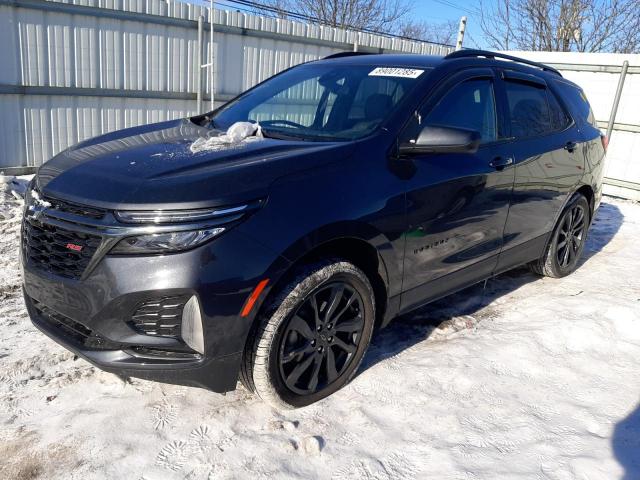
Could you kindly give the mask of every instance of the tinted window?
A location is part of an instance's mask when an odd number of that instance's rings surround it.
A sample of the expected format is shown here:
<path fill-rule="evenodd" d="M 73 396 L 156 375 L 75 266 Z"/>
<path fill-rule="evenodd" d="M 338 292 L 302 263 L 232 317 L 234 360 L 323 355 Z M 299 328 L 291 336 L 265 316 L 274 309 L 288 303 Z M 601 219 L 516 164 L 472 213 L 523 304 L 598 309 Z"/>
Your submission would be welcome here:
<path fill-rule="evenodd" d="M 422 119 L 422 126 L 445 126 L 469 129 L 480 132 L 483 143 L 497 139 L 497 126 L 495 100 L 492 81 L 479 79 L 464 82 L 452 88 L 438 103 L 433 110 Z"/>
<path fill-rule="evenodd" d="M 553 129 L 557 131 L 565 129 L 571 122 L 570 118 L 567 114 L 564 109 L 560 104 L 554 93 L 549 90 L 547 90 L 549 105 L 551 120 L 551 125 Z"/>
<path fill-rule="evenodd" d="M 546 88 L 524 83 L 514 82 L 506 82 L 506 90 L 509 109 L 510 113 L 511 135 L 515 137 L 529 137 L 548 133 L 553 130 L 550 112 L 547 97 L 547 92 Z"/>
<path fill-rule="evenodd" d="M 581 121 L 590 124 L 595 127 L 597 127 L 595 117 L 584 92 L 580 88 L 564 82 L 556 82 L 556 84 L 560 89 L 563 98 L 569 106 L 573 114 Z"/>

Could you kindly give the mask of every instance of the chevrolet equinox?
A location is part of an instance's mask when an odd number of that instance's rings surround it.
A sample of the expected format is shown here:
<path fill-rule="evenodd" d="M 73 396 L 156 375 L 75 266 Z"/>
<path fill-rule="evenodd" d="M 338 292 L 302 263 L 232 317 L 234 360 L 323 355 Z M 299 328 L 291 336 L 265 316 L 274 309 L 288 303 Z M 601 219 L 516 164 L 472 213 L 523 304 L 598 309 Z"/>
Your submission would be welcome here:
<path fill-rule="evenodd" d="M 302 407 L 334 393 L 353 377 L 367 349 L 374 328 L 427 303 L 512 268 L 527 264 L 538 274 L 559 278 L 576 270 L 593 216 L 600 203 L 606 139 L 598 129 L 583 90 L 549 66 L 501 54 L 466 50 L 443 57 L 343 53 L 293 67 L 252 88 L 211 113 L 121 130 L 82 142 L 58 154 L 39 168 L 26 194 L 21 249 L 25 300 L 32 322 L 45 334 L 101 369 L 121 375 L 206 388 L 220 393 L 235 389 L 238 380 L 265 401 L 282 408 Z"/>

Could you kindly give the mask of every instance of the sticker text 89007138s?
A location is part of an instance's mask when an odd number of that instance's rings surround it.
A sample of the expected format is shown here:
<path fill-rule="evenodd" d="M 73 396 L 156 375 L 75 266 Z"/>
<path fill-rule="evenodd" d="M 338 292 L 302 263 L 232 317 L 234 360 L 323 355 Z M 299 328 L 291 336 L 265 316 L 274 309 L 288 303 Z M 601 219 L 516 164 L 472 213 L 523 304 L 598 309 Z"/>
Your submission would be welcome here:
<path fill-rule="evenodd" d="M 390 77 L 415 78 L 419 77 L 425 70 L 416 69 L 393 67 L 377 67 L 369 73 L 369 76 L 385 76 Z"/>

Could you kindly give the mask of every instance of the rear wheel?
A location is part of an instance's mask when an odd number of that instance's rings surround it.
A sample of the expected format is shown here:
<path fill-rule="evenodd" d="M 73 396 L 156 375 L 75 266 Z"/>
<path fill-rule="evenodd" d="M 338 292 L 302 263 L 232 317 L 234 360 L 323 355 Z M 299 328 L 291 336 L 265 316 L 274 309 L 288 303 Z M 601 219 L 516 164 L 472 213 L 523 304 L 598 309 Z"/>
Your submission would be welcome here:
<path fill-rule="evenodd" d="M 544 256 L 530 265 L 532 270 L 536 273 L 554 278 L 563 277 L 575 271 L 585 246 L 590 220 L 590 210 L 588 201 L 582 194 L 576 194 L 570 201 L 563 211 L 548 243 Z"/>
<path fill-rule="evenodd" d="M 373 291 L 365 274 L 352 264 L 339 260 L 330 260 L 302 268 L 291 282 L 282 289 L 267 306 L 247 344 L 242 372 L 242 382 L 267 402 L 279 408 L 297 408 L 313 403 L 333 393 L 346 384 L 354 376 L 370 342 L 375 316 Z"/>

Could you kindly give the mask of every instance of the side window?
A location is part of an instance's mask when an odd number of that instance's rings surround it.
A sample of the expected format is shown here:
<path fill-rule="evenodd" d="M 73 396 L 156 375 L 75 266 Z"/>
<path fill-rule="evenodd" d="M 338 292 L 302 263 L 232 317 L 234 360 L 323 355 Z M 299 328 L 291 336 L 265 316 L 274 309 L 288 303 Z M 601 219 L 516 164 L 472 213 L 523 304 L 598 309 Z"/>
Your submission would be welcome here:
<path fill-rule="evenodd" d="M 571 122 L 571 118 L 567 114 L 564 109 L 560 104 L 554 93 L 549 90 L 547 91 L 548 97 L 551 120 L 551 125 L 554 131 L 558 131 L 563 130 L 568 127 Z"/>
<path fill-rule="evenodd" d="M 559 88 L 562 94 L 563 99 L 565 99 L 574 116 L 577 116 L 576 120 L 580 119 L 583 122 L 585 122 L 597 128 L 596 120 L 592 110 L 584 92 L 579 87 L 560 81 L 555 83 Z"/>
<path fill-rule="evenodd" d="M 426 116 L 421 113 L 420 118 L 422 119 L 420 127 L 429 126 L 444 126 L 462 128 L 478 131 L 481 135 L 482 143 L 497 140 L 497 122 L 494 90 L 492 80 L 484 79 L 475 79 L 463 82 L 452 88 Z"/>
<path fill-rule="evenodd" d="M 529 137 L 546 134 L 554 130 L 547 98 L 547 88 L 526 83 L 508 81 L 505 82 L 508 105 L 510 114 L 511 134 L 514 137 Z"/>

